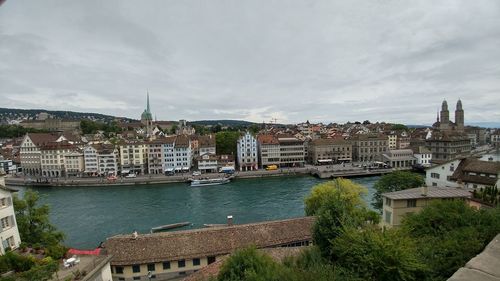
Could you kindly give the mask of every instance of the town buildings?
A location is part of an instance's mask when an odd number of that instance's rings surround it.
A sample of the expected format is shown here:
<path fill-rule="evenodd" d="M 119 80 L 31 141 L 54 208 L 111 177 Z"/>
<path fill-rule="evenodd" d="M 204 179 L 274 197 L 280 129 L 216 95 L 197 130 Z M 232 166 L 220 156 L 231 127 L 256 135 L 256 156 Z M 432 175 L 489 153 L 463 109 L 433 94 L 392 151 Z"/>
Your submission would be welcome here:
<path fill-rule="evenodd" d="M 429 149 L 428 149 L 424 146 L 415 146 L 417 147 L 412 147 L 413 154 L 416 159 L 416 164 L 421 166 L 424 167 L 428 167 L 431 165 L 432 155 L 432 154 Z"/>
<path fill-rule="evenodd" d="M 311 141 L 308 146 L 308 162 L 314 165 L 329 164 L 343 162 L 352 162 L 352 144 L 345 140 L 341 139 L 317 139 Z"/>
<path fill-rule="evenodd" d="M 472 196 L 471 192 L 463 189 L 438 187 L 429 187 L 425 186 L 420 188 L 414 188 L 382 194 L 383 204 L 383 209 L 381 225 L 384 227 L 396 227 L 400 226 L 404 216 L 410 213 L 418 212 L 428 205 L 431 201 L 447 199 L 464 199 L 469 198 Z"/>
<path fill-rule="evenodd" d="M 232 221 L 228 221 L 228 226 L 162 233 L 138 235 L 136 238 L 132 235 L 120 235 L 108 238 L 104 244 L 104 253 L 114 256 L 111 261 L 113 280 L 146 280 L 149 272 L 157 280 L 168 280 L 183 277 L 219 260 L 222 256 L 232 253 L 236 250 L 252 245 L 258 248 L 293 247 L 308 245 L 312 242 L 312 235 L 313 217 L 299 218 L 238 225 L 232 225 Z"/>
<path fill-rule="evenodd" d="M 474 158 L 461 158 L 459 159 L 451 160 L 435 166 L 431 167 L 426 170 L 426 183 L 428 186 L 449 187 L 457 187 L 471 189 L 478 189 L 496 186 L 500 186 L 500 163 L 492 161 L 484 161 Z"/>
<path fill-rule="evenodd" d="M 148 169 L 150 174 L 159 174 L 181 172 L 189 171 L 192 165 L 192 158 L 191 139 L 186 135 L 180 135 L 176 136 L 172 136 L 159 138 L 146 144 L 148 148 L 148 159 L 149 167 Z"/>
<path fill-rule="evenodd" d="M 0 253 L 1 255 L 5 254 L 8 249 L 15 249 L 19 247 L 21 241 L 18 229 L 13 205 L 12 194 L 13 190 L 10 189 L 5 186 L 5 174 L 0 168 L 0 243 Z"/>
<path fill-rule="evenodd" d="M 237 157 L 238 169 L 241 171 L 246 171 L 257 170 L 258 168 L 257 142 L 257 139 L 248 131 L 240 137 L 237 142 Z"/>
<path fill-rule="evenodd" d="M 382 154 L 388 151 L 388 139 L 386 135 L 382 134 L 358 134 L 353 136 L 350 140 L 352 144 L 353 148 L 353 160 L 363 162 L 382 161 Z"/>
<path fill-rule="evenodd" d="M 44 133 L 28 133 L 24 138 L 20 146 L 20 159 L 22 166 L 22 170 L 24 174 L 33 175 L 42 175 L 41 162 L 41 153 L 40 149 L 42 145 L 54 142 L 58 139 L 58 136 L 54 134 Z"/>
<path fill-rule="evenodd" d="M 305 162 L 305 152 L 304 141 L 303 141 L 291 135 L 284 134 L 280 135 L 276 135 L 280 146 L 280 167 L 300 167 L 304 166 Z"/>
<path fill-rule="evenodd" d="M 258 146 L 258 151 L 260 167 L 265 169 L 267 167 L 273 165 L 280 166 L 281 161 L 280 160 L 281 153 L 280 152 L 280 144 L 276 136 L 271 134 L 262 134 L 257 136 Z"/>
<path fill-rule="evenodd" d="M 457 103 L 455 114 L 455 123 L 451 122 L 449 118 L 449 112 L 447 102 L 443 101 L 440 113 L 438 116 L 437 120 L 433 125 L 434 129 L 430 138 L 426 140 L 427 146 L 431 152 L 433 161 L 438 163 L 454 159 L 459 157 L 468 156 L 471 150 L 471 142 L 469 136 L 464 131 L 464 111 L 460 99 Z"/>
<path fill-rule="evenodd" d="M 394 169 L 403 170 L 407 170 L 412 168 L 416 164 L 417 160 L 414 156 L 414 152 L 410 149 L 399 149 L 395 150 L 390 150 L 383 154 L 383 162 L 389 165 Z"/>
<path fill-rule="evenodd" d="M 84 158 L 84 164 L 85 168 L 84 172 L 89 175 L 110 175 L 112 174 L 117 175 L 118 173 L 119 155 L 118 150 L 113 144 L 98 144 L 86 145 L 83 150 Z"/>
<path fill-rule="evenodd" d="M 65 141 L 60 142 L 55 142 L 47 143 L 41 146 L 40 149 L 41 175 L 45 177 L 63 177 L 71 175 L 75 175 L 83 171 L 83 154 L 77 152 L 75 146 Z M 71 173 L 69 173 L 67 164 L 71 164 Z M 71 163 L 66 163 L 66 160 L 70 160 Z"/>
<path fill-rule="evenodd" d="M 121 172 L 123 174 L 135 173 L 136 174 L 144 174 L 148 172 L 148 157 L 147 155 L 148 151 L 148 144 L 142 141 L 138 141 L 136 142 L 128 142 L 119 144 L 119 149 Z"/>
<path fill-rule="evenodd" d="M 55 118 L 45 118 L 47 119 L 27 120 L 22 121 L 19 125 L 25 128 L 50 131 L 53 132 L 74 131 L 78 131 L 80 128 L 80 120 L 63 119 Z"/>

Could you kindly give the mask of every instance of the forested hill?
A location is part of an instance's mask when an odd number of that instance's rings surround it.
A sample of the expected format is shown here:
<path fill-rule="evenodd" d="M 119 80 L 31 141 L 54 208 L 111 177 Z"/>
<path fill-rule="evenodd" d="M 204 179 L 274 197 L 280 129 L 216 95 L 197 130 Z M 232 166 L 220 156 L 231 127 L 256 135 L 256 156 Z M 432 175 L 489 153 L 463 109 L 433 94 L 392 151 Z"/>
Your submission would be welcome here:
<path fill-rule="evenodd" d="M 252 122 L 241 120 L 201 120 L 197 121 L 191 121 L 188 123 L 193 124 L 205 126 L 213 126 L 217 125 L 226 126 L 236 127 L 241 126 L 247 127 L 254 124 L 258 124 Z"/>
<path fill-rule="evenodd" d="M 109 122 L 117 118 L 113 116 L 95 113 L 88 113 L 68 111 L 55 111 L 40 109 L 22 109 L 0 108 L 0 123 L 6 123 L 12 120 L 17 120 L 36 119 L 36 116 L 40 113 L 45 112 L 51 115 L 56 118 L 67 119 L 87 119 L 104 122 Z M 132 119 L 126 118 L 119 118 L 125 120 L 130 120 Z"/>

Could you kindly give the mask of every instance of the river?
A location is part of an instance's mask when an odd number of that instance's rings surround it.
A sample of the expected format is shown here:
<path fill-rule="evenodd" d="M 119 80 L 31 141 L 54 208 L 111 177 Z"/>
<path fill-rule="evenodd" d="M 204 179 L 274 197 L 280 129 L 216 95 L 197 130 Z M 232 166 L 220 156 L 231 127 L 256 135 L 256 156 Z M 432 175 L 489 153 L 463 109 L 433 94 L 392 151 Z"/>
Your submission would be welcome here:
<path fill-rule="evenodd" d="M 239 179 L 226 185 L 191 188 L 186 183 L 137 186 L 74 187 L 40 188 L 36 189 L 42 196 L 41 203 L 47 203 L 51 208 L 50 221 L 66 234 L 65 244 L 73 248 L 88 249 L 94 248 L 108 237 L 118 234 L 131 233 L 136 230 L 140 233 L 148 233 L 152 227 L 186 221 L 192 222 L 191 228 L 199 228 L 206 224 L 225 223 L 227 215 L 233 215 L 236 224 L 304 216 L 304 198 L 310 191 L 313 186 L 324 181 L 310 176 L 249 179 Z M 373 185 L 379 177 L 365 177 L 352 179 L 367 187 L 369 192 L 364 198 L 369 203 L 374 193 Z"/>

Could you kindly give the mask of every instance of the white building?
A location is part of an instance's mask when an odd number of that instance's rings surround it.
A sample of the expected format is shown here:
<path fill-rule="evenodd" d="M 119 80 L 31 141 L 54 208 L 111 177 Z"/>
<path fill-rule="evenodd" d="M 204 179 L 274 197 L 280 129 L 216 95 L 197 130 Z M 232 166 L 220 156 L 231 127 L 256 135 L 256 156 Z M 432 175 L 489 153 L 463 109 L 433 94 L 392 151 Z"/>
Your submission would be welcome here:
<path fill-rule="evenodd" d="M 57 135 L 46 133 L 30 133 L 26 134 L 20 146 L 20 159 L 22 170 L 24 174 L 35 175 L 42 175 L 41 164 L 41 156 L 40 147 L 47 143 L 54 142 L 58 139 Z"/>
<path fill-rule="evenodd" d="M 184 172 L 189 171 L 192 165 L 192 152 L 190 139 L 185 135 L 181 135 L 177 136 L 174 136 L 159 138 L 152 142 L 148 143 L 148 157 L 149 173 L 154 174 L 159 174 L 177 172 Z"/>
<path fill-rule="evenodd" d="M 430 167 L 432 158 L 432 154 L 431 151 L 424 146 L 419 146 L 418 148 L 414 148 L 413 150 L 413 154 L 414 156 L 417 160 L 417 164 L 422 166 L 425 167 Z"/>
<path fill-rule="evenodd" d="M 416 159 L 413 154 L 413 151 L 410 149 L 397 149 L 395 150 L 389 150 L 388 152 L 384 153 L 383 154 L 383 162 L 384 162 L 389 165 L 394 169 L 404 170 L 411 169 L 415 164 L 417 160 Z"/>
<path fill-rule="evenodd" d="M 92 174 L 99 174 L 104 175 L 117 174 L 118 168 L 118 150 L 113 145 L 99 144 L 95 144 L 93 145 L 87 145 L 84 149 L 84 159 L 85 173 Z"/>
<path fill-rule="evenodd" d="M 451 180 L 451 177 L 462 160 L 456 158 L 456 160 L 452 160 L 430 168 L 426 169 L 426 178 L 425 180 L 426 186 L 441 187 L 460 187 L 456 182 Z"/>
<path fill-rule="evenodd" d="M 213 154 L 202 154 L 204 155 L 197 157 L 197 162 L 198 170 L 202 172 L 217 172 L 218 170 L 218 156 Z"/>
<path fill-rule="evenodd" d="M 18 248 L 21 242 L 14 211 L 11 190 L 5 186 L 5 176 L 1 170 L 0 173 L 0 238 L 1 242 L 0 249 L 0 254 L 5 254 L 7 248 L 14 249 Z"/>
<path fill-rule="evenodd" d="M 238 166 L 240 171 L 244 171 L 257 170 L 258 165 L 257 146 L 257 141 L 255 137 L 248 131 L 238 139 L 237 144 L 237 156 Z"/>

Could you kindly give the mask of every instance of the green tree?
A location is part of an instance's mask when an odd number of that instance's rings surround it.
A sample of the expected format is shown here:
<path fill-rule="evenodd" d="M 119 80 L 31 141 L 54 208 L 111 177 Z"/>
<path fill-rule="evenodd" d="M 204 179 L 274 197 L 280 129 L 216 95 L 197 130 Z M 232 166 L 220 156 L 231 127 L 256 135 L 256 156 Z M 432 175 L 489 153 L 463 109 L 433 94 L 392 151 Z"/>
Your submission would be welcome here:
<path fill-rule="evenodd" d="M 418 213 L 409 215 L 403 219 L 401 230 L 405 232 L 417 241 L 418 251 L 423 260 L 431 270 L 428 279 L 431 280 L 444 280 L 450 277 L 455 271 L 480 252 L 500 231 L 500 208 L 493 208 L 486 210 L 477 210 L 470 207 L 462 200 L 442 200 L 431 202 L 428 206 Z"/>
<path fill-rule="evenodd" d="M 406 125 L 402 124 L 393 124 L 391 128 L 391 130 L 400 131 L 408 131 L 408 127 Z"/>
<path fill-rule="evenodd" d="M 177 131 L 178 127 L 175 123 L 170 129 L 170 134 L 176 134 L 176 129 Z"/>
<path fill-rule="evenodd" d="M 216 149 L 218 154 L 223 154 L 236 155 L 237 149 L 237 140 L 238 140 L 240 136 L 240 132 L 236 131 L 223 131 L 216 133 Z"/>
<path fill-rule="evenodd" d="M 40 198 L 38 193 L 30 189 L 25 192 L 23 199 L 20 199 L 16 196 L 14 196 L 14 207 L 19 231 L 22 241 L 30 245 L 38 244 L 47 249 L 49 254 L 53 255 L 54 258 L 59 258 L 64 254 L 65 248 L 59 244 L 63 241 L 64 237 L 63 233 L 58 231 L 49 221 L 49 206 L 45 204 L 40 206 L 38 202 Z"/>
<path fill-rule="evenodd" d="M 398 171 L 384 175 L 375 183 L 374 187 L 376 191 L 373 198 L 372 206 L 380 211 L 381 211 L 383 206 L 382 197 L 382 193 L 397 191 L 412 188 L 422 187 L 425 183 L 424 179 L 421 175 L 414 173 L 406 171 Z"/>
<path fill-rule="evenodd" d="M 331 251 L 331 241 L 340 235 L 342 228 L 347 226 L 360 227 L 370 221 L 377 223 L 379 216 L 375 216 L 373 211 L 367 209 L 366 205 L 361 196 L 367 192 L 367 189 L 347 179 L 338 178 L 332 181 L 320 184 L 314 187 L 309 196 L 305 198 L 305 209 L 307 215 L 316 215 L 317 218 L 313 228 L 313 238 L 315 243 L 321 251 L 323 256 L 329 260 L 333 260 L 333 253 Z"/>
<path fill-rule="evenodd" d="M 218 275 L 218 281 L 238 281 L 277 280 L 275 281 L 282 280 L 283 274 L 282 275 L 283 268 L 270 257 L 258 251 L 253 247 L 240 250 L 231 255 L 224 263 Z"/>
<path fill-rule="evenodd" d="M 308 216 L 315 215 L 326 202 L 332 200 L 339 200 L 347 202 L 350 206 L 357 207 L 365 207 L 366 205 L 361 196 L 367 194 L 367 189 L 361 185 L 357 184 L 350 180 L 341 178 L 336 178 L 336 179 L 314 186 L 311 192 L 305 199 L 305 211 Z"/>
<path fill-rule="evenodd" d="M 383 231 L 377 227 L 366 227 L 361 230 L 354 228 L 347 227 L 342 229 L 341 234 L 332 241 L 331 251 L 335 258 L 335 266 L 345 268 L 355 273 L 364 280 L 421 280 L 427 272 L 427 266 L 419 259 L 415 242 L 406 235 L 403 235 L 394 229 Z"/>

